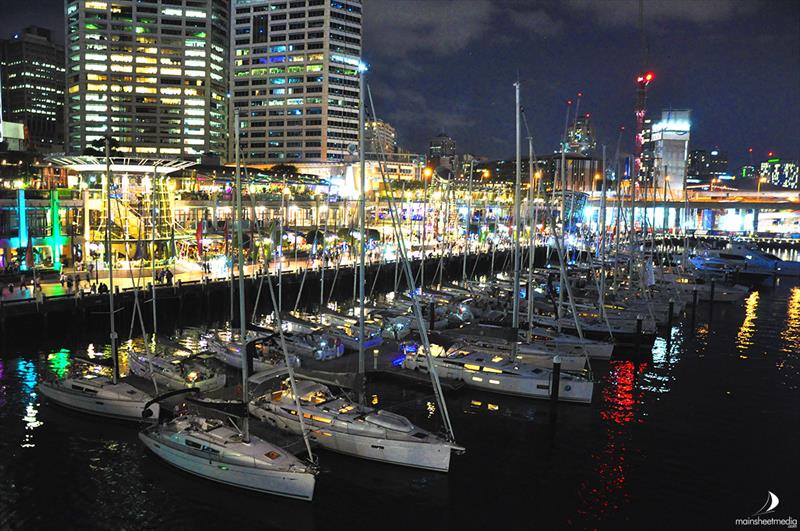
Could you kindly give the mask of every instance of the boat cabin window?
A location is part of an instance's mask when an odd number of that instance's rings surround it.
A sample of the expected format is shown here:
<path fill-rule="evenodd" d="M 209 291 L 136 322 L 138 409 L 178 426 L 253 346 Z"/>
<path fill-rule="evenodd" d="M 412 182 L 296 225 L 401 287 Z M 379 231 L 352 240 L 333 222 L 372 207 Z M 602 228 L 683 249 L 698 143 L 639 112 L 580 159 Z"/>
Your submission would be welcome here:
<path fill-rule="evenodd" d="M 418 432 L 413 434 L 413 437 L 420 439 L 426 439 L 428 436 L 428 434 L 424 432 Z"/>
<path fill-rule="evenodd" d="M 267 458 L 268 458 L 272 460 L 278 459 L 279 458 L 281 454 L 275 451 L 270 451 L 264 454 Z"/>
<path fill-rule="evenodd" d="M 725 253 L 719 253 L 719 257 L 724 259 L 733 260 L 745 260 L 745 257 L 737 255 Z"/>
<path fill-rule="evenodd" d="M 90 388 L 86 388 L 78 385 L 72 384 L 72 389 L 91 394 L 97 394 L 97 390 L 92 389 Z"/>
<path fill-rule="evenodd" d="M 202 449 L 202 445 L 192 440 L 188 439 L 185 440 L 185 445 L 191 448 L 198 449 L 196 450 L 200 450 Z"/>

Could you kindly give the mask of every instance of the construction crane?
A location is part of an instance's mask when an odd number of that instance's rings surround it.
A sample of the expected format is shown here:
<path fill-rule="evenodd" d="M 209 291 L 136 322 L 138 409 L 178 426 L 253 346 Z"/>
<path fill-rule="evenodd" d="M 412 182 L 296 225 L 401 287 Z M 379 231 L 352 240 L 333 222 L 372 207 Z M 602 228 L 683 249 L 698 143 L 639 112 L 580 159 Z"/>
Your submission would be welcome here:
<path fill-rule="evenodd" d="M 636 123 L 635 135 L 634 168 L 634 179 L 642 179 L 642 158 L 644 138 L 644 124 L 646 111 L 647 95 L 647 88 L 650 83 L 655 77 L 654 73 L 648 69 L 649 56 L 644 23 L 644 11 L 643 0 L 639 0 L 639 18 L 641 37 L 641 43 L 642 61 L 640 73 L 636 76 L 637 94 L 637 100 L 635 109 Z"/>

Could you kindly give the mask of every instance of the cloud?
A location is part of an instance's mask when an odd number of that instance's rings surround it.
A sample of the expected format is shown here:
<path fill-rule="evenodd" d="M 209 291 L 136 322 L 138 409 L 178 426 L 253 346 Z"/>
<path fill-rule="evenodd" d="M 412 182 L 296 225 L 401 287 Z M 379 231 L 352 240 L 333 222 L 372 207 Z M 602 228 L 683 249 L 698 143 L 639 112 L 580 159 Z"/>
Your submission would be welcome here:
<path fill-rule="evenodd" d="M 734 0 L 644 0 L 644 14 L 647 23 L 670 21 L 681 21 L 698 24 L 717 22 L 753 12 L 758 9 L 758 2 L 754 1 Z M 593 17 L 595 21 L 603 25 L 614 26 L 639 25 L 639 0 L 605 0 L 599 2 L 595 0 L 565 0 L 564 5 L 574 11 Z"/>
<path fill-rule="evenodd" d="M 558 35 L 562 32 L 563 24 L 560 20 L 555 19 L 543 10 L 537 10 L 533 11 L 522 11 L 514 13 L 511 17 L 511 22 L 522 29 L 530 31 L 539 36 L 544 38 L 551 37 Z"/>
<path fill-rule="evenodd" d="M 369 0 L 365 6 L 365 47 L 377 49 L 388 56 L 400 57 L 415 52 L 437 55 L 448 55 L 462 50 L 490 28 L 493 9 L 491 0 Z"/>

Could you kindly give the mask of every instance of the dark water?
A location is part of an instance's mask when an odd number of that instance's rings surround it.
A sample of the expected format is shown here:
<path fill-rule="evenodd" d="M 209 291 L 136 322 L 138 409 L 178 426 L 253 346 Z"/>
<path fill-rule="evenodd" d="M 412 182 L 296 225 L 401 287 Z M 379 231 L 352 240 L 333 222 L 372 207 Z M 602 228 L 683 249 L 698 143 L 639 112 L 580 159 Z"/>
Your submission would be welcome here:
<path fill-rule="evenodd" d="M 469 448 L 465 455 L 454 457 L 449 475 L 411 470 L 320 452 L 322 469 L 313 503 L 296 502 L 232 489 L 181 473 L 148 454 L 138 440 L 136 426 L 83 416 L 44 403 L 34 387 L 45 371 L 67 371 L 71 352 L 87 347 L 85 342 L 68 338 L 30 338 L 31 346 L 7 347 L 0 357 L 0 529 L 304 529 L 337 530 L 375 529 L 732 528 L 735 520 L 755 513 L 771 490 L 782 500 L 774 515 L 800 517 L 800 488 L 796 487 L 800 461 L 800 283 L 785 282 L 753 292 L 743 305 L 717 305 L 710 325 L 707 307 L 700 307 L 694 327 L 688 317 L 674 326 L 669 351 L 664 338 L 658 340 L 651 356 L 629 358 L 621 352 L 613 362 L 592 364 L 599 380 L 591 406 L 561 404 L 554 410 L 547 402 L 518 399 L 465 390 L 448 394 L 448 406 L 459 443 Z M 399 411 L 434 429 L 438 421 L 428 391 L 384 383 L 371 388 L 381 406 L 402 404 Z"/>

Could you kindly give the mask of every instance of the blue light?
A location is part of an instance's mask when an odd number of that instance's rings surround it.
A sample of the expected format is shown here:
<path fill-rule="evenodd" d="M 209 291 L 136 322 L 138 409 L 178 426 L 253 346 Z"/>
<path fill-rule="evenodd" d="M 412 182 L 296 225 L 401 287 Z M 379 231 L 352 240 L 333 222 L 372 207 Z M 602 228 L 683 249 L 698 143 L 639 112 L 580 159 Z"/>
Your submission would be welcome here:
<path fill-rule="evenodd" d="M 401 367 L 405 359 L 405 355 L 402 355 L 392 360 L 392 365 L 396 367 Z"/>

